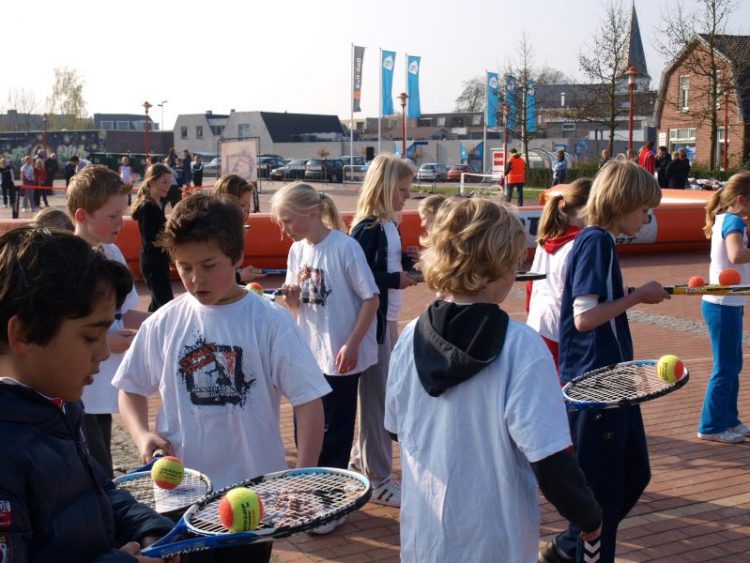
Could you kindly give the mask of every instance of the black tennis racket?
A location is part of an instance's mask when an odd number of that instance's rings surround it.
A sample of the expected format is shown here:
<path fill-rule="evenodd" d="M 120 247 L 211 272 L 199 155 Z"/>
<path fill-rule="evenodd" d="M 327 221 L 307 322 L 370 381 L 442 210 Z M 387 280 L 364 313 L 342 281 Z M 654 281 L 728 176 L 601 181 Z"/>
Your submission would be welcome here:
<path fill-rule="evenodd" d="M 545 273 L 535 272 L 518 272 L 515 279 L 517 281 L 533 281 L 545 279 L 547 277 Z"/>
<path fill-rule="evenodd" d="M 287 271 L 286 269 L 285 269 L 264 268 L 260 270 L 262 274 L 271 275 L 286 275 Z"/>
<path fill-rule="evenodd" d="M 332 521 L 363 506 L 370 499 L 371 487 L 367 478 L 357 473 L 340 469 L 314 467 L 295 469 L 273 473 L 243 481 L 212 494 L 189 508 L 171 531 L 157 542 L 141 551 L 142 556 L 164 558 L 177 554 L 273 540 L 308 530 Z M 219 504 L 226 491 L 236 487 L 249 487 L 255 491 L 263 503 L 263 517 L 257 529 L 247 532 L 231 533 L 220 522 L 218 511 Z"/>
<path fill-rule="evenodd" d="M 142 467 L 114 479 L 113 481 L 118 488 L 126 490 L 139 502 L 148 506 L 158 513 L 178 518 L 188 507 L 203 499 L 213 491 L 210 479 L 205 475 L 193 469 L 185 468 L 182 482 L 173 489 L 164 489 L 155 484 L 151 477 L 151 469 L 161 456 L 157 454 L 152 461 Z"/>
<path fill-rule="evenodd" d="M 660 397 L 681 388 L 688 382 L 689 374 L 686 366 L 682 377 L 673 383 L 662 381 L 657 374 L 657 360 L 637 360 L 616 364 L 591 371 L 567 383 L 562 390 L 565 399 L 570 410 L 578 410 L 586 408 L 606 409 L 633 405 Z"/>

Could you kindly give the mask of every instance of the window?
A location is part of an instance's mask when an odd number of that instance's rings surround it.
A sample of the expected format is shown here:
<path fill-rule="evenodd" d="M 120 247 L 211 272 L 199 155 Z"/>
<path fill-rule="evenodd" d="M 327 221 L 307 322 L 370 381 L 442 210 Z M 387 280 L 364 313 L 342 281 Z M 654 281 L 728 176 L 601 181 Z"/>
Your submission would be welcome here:
<path fill-rule="evenodd" d="M 472 116 L 472 125 L 476 126 L 481 125 L 482 114 L 476 114 Z"/>
<path fill-rule="evenodd" d="M 688 76 L 679 76 L 679 92 L 678 111 L 688 111 L 689 78 Z"/>
<path fill-rule="evenodd" d="M 221 136 L 225 127 L 222 125 L 212 125 L 211 127 L 210 125 L 211 133 L 215 136 Z"/>
<path fill-rule="evenodd" d="M 180 138 L 183 139 L 187 139 L 188 135 L 188 127 L 186 126 L 181 126 L 180 129 Z"/>
<path fill-rule="evenodd" d="M 198 125 L 197 127 L 196 125 L 196 138 L 198 139 L 202 139 L 203 137 L 203 126 Z"/>
<path fill-rule="evenodd" d="M 437 126 L 440 127 L 444 127 L 446 122 L 446 118 L 443 116 L 437 118 Z"/>
<path fill-rule="evenodd" d="M 249 137 L 250 135 L 250 125 L 248 124 L 238 124 L 238 137 L 241 138 Z"/>
<path fill-rule="evenodd" d="M 130 122 L 128 121 L 117 121 L 116 124 L 116 129 L 119 130 L 130 130 Z"/>
<path fill-rule="evenodd" d="M 561 128 L 563 138 L 570 138 L 575 136 L 576 128 L 576 124 L 568 122 L 566 123 L 562 123 Z"/>
<path fill-rule="evenodd" d="M 100 122 L 100 126 L 102 130 L 114 130 L 113 121 L 102 121 Z"/>

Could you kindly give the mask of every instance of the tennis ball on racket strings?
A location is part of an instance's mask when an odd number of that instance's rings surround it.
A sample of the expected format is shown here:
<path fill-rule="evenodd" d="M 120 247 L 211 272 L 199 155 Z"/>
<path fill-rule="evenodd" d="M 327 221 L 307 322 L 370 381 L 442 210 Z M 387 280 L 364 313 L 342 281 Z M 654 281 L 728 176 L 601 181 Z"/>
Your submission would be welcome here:
<path fill-rule="evenodd" d="M 718 279 L 720 285 L 739 285 L 741 282 L 741 278 L 740 274 L 736 269 L 728 268 L 721 271 Z"/>
<path fill-rule="evenodd" d="M 684 374 L 684 364 L 676 355 L 664 355 L 657 361 L 657 374 L 660 380 L 669 383 L 673 383 L 681 379 Z"/>
<path fill-rule="evenodd" d="M 152 467 L 151 472 L 151 476 L 154 483 L 161 488 L 169 490 L 173 489 L 181 483 L 184 477 L 184 467 L 183 463 L 179 458 L 172 456 L 166 456 L 157 460 Z"/>
<path fill-rule="evenodd" d="M 256 282 L 251 282 L 246 285 L 246 289 L 255 293 L 259 295 L 263 295 L 264 291 L 263 290 L 263 286 L 260 284 Z"/>
<path fill-rule="evenodd" d="M 251 489 L 244 487 L 235 487 L 227 492 L 222 498 L 218 507 L 218 512 L 221 524 L 231 532 L 236 533 L 249 531 L 256 529 L 263 517 L 263 505 L 261 500 L 257 493 Z"/>
<path fill-rule="evenodd" d="M 688 287 L 691 288 L 695 288 L 704 287 L 705 285 L 705 280 L 700 276 L 694 276 L 689 279 L 688 283 Z"/>

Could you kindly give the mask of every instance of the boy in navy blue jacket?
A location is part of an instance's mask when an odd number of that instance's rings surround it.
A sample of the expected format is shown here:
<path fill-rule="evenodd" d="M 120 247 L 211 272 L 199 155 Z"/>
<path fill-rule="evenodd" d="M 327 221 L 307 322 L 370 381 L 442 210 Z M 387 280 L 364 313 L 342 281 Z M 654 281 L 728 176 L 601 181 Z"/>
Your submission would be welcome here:
<path fill-rule="evenodd" d="M 135 501 L 129 493 L 117 489 L 89 454 L 82 429 L 83 409 L 80 400 L 84 386 L 92 383 L 100 362 L 108 357 L 107 332 L 133 281 L 125 267 L 92 250 L 84 240 L 66 232 L 24 227 L 0 235 L 0 437 L 4 452 L 0 470 L 0 560 L 23 562 L 144 562 L 156 560 L 139 556 L 140 548 L 156 540 L 171 528 L 172 522 Z"/>

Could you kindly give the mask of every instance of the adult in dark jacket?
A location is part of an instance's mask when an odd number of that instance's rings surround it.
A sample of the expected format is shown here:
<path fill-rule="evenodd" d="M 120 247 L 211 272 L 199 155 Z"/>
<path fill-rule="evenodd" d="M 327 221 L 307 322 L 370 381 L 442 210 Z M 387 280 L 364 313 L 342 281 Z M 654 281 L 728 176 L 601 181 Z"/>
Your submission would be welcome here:
<path fill-rule="evenodd" d="M 78 165 L 79 165 L 80 161 L 78 157 L 74 155 L 69 160 L 64 167 L 63 174 L 65 181 L 66 189 L 69 184 L 72 177 L 76 174 Z"/>
<path fill-rule="evenodd" d="M 44 160 L 44 167 L 47 174 L 45 183 L 44 185 L 48 188 L 46 191 L 46 195 L 52 195 L 52 188 L 55 177 L 59 170 L 59 165 L 57 159 L 56 153 L 52 153 Z"/>
<path fill-rule="evenodd" d="M 191 185 L 192 175 L 192 158 L 188 150 L 183 150 L 183 154 L 181 162 L 182 166 L 182 171 L 181 178 L 184 186 L 188 187 Z"/>
<path fill-rule="evenodd" d="M 666 146 L 659 146 L 655 162 L 658 185 L 662 188 L 668 188 L 667 171 L 667 166 L 672 160 Z"/>
<path fill-rule="evenodd" d="M 667 182 L 669 188 L 680 189 L 685 189 L 687 185 L 687 181 L 690 171 L 690 164 L 688 159 L 684 150 L 680 150 L 672 153 L 672 161 L 667 165 L 666 172 Z"/>

